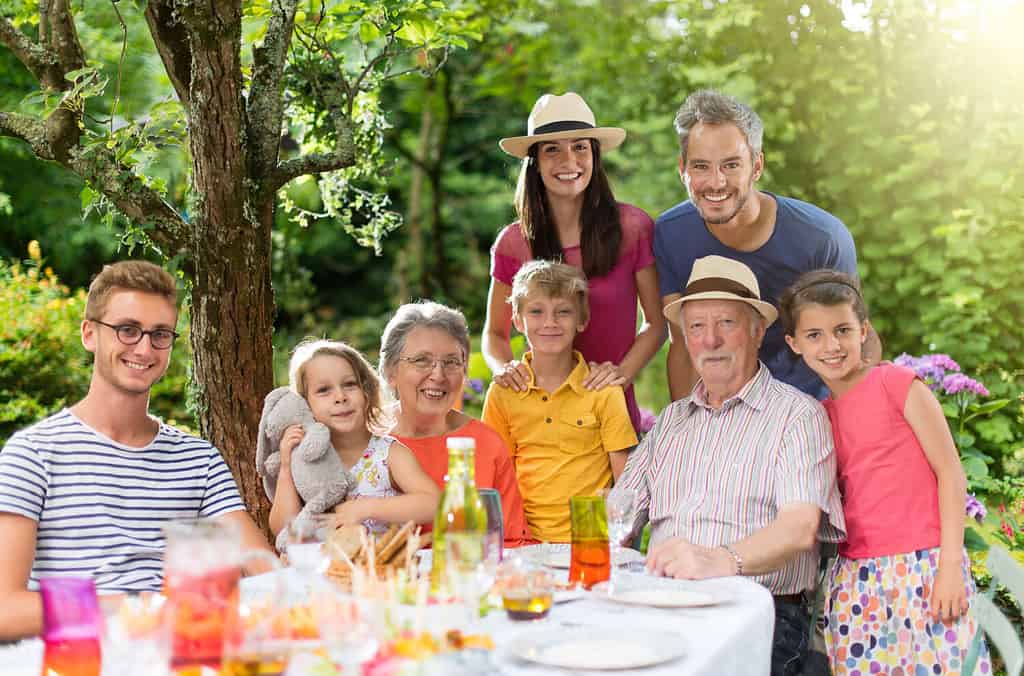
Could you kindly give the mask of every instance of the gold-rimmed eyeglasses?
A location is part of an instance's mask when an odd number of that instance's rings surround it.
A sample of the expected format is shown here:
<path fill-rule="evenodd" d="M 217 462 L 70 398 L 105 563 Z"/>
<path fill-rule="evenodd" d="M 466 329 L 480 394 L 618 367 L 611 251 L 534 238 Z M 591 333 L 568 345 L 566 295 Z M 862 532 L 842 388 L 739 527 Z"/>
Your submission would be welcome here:
<path fill-rule="evenodd" d="M 464 362 L 459 358 L 452 357 L 436 358 L 426 355 L 418 355 L 411 357 L 400 357 L 399 360 L 408 363 L 416 370 L 423 373 L 427 373 L 433 370 L 436 365 L 440 365 L 443 372 L 450 375 L 461 372 L 464 367 Z"/>

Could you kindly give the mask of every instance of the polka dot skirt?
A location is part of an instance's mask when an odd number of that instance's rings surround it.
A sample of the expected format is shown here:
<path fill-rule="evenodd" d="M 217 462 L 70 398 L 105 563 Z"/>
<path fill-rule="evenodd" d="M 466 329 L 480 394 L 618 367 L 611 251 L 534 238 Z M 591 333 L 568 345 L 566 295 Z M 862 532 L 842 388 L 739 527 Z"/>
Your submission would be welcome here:
<path fill-rule="evenodd" d="M 825 642 L 833 673 L 839 676 L 861 676 L 871 674 L 886 674 L 890 676 L 959 676 L 964 658 L 976 629 L 976 622 L 965 616 L 950 624 L 933 621 L 929 602 L 934 577 L 938 568 L 939 548 L 932 548 L 914 552 L 866 559 L 849 559 L 839 557 L 832 568 L 825 610 L 826 625 Z M 984 647 L 975 670 L 975 674 L 992 674 L 988 648 Z M 965 554 L 963 568 L 969 600 L 976 590 L 969 569 L 969 561 Z"/>

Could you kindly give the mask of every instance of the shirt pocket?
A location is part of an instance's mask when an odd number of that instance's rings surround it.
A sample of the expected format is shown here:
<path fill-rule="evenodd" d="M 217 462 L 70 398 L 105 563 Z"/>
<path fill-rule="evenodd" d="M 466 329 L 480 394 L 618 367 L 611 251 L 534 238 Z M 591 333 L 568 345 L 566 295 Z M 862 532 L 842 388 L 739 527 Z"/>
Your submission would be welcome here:
<path fill-rule="evenodd" d="M 561 416 L 559 428 L 559 441 L 560 449 L 563 453 L 571 455 L 578 455 L 591 453 L 602 445 L 600 420 L 592 413 L 578 413 L 566 412 Z"/>

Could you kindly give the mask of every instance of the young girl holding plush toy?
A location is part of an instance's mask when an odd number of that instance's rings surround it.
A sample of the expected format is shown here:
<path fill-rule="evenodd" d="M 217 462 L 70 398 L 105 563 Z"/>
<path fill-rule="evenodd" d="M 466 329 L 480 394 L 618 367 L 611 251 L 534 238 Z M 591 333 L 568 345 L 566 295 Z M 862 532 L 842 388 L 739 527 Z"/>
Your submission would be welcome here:
<path fill-rule="evenodd" d="M 440 492 L 435 483 L 422 469 L 411 451 L 392 437 L 374 434 L 381 427 L 382 407 L 379 381 L 371 367 L 360 353 L 345 343 L 326 340 L 308 340 L 299 344 L 292 356 L 289 369 L 290 388 L 307 401 L 316 421 L 326 426 L 330 434 L 330 441 L 343 466 L 352 476 L 353 484 L 346 500 L 334 508 L 339 523 L 363 523 L 373 531 L 383 530 L 388 523 L 401 523 L 411 520 L 419 524 L 432 523 Z M 303 503 L 292 477 L 290 457 L 305 435 L 303 425 L 295 424 L 286 428 L 280 442 L 280 462 L 269 520 L 271 529 L 276 535 L 302 510 Z"/>

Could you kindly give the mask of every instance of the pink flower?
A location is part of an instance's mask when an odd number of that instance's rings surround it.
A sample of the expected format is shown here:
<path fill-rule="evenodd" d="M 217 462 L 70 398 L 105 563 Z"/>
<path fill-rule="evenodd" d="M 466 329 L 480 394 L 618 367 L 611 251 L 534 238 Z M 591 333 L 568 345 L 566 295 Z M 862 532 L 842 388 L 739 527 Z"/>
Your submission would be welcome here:
<path fill-rule="evenodd" d="M 644 408 L 639 409 L 640 414 L 639 429 L 638 431 L 642 434 L 649 432 L 655 425 L 657 418 L 652 412 Z"/>

